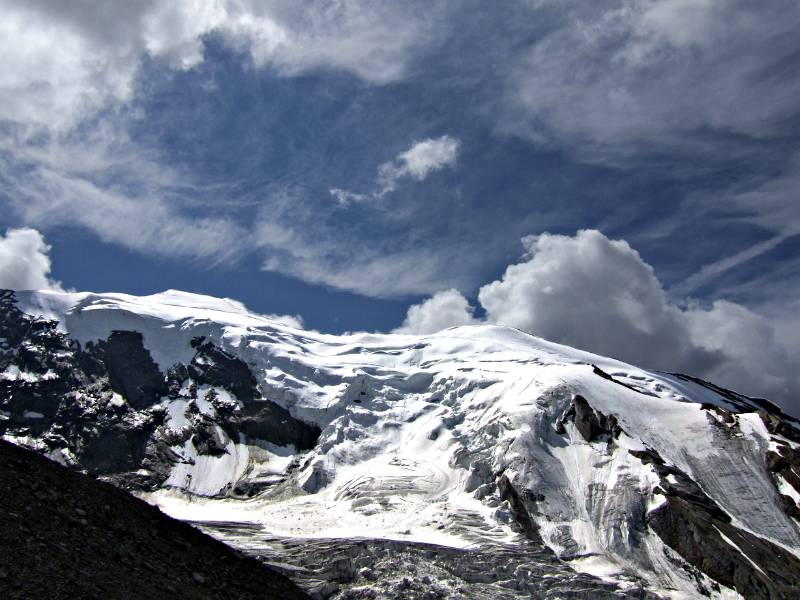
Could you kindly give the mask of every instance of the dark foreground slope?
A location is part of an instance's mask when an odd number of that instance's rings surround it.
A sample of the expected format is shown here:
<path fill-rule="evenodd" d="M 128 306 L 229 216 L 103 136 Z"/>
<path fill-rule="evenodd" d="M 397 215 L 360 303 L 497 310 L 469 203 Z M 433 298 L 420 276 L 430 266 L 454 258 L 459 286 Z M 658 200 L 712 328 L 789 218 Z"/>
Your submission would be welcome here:
<path fill-rule="evenodd" d="M 0 598 L 135 598 L 246 599 L 250 598 L 291 600 L 308 598 L 293 583 L 253 559 L 240 555 L 190 526 L 168 517 L 155 508 L 110 485 L 64 468 L 37 454 L 0 440 Z"/>

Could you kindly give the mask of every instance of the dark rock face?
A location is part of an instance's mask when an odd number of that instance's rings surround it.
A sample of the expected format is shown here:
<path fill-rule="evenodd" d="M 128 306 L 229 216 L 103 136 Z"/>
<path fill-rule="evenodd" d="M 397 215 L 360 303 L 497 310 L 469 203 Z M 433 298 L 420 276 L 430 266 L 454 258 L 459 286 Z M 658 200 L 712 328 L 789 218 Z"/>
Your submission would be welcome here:
<path fill-rule="evenodd" d="M 580 395 L 576 395 L 568 408 L 556 424 L 557 433 L 564 433 L 563 423 L 571 420 L 583 438 L 588 442 L 596 441 L 602 436 L 610 436 L 609 438 L 616 438 L 622 431 L 613 415 L 608 416 L 592 408 L 586 399 Z"/>
<path fill-rule="evenodd" d="M 225 440 L 219 435 L 218 425 L 231 440 L 239 441 L 241 435 L 282 446 L 291 444 L 302 451 L 315 447 L 321 429 L 294 418 L 289 411 L 263 397 L 247 364 L 201 337 L 191 341 L 196 351 L 189 365 L 176 364 L 162 374 L 146 348 L 141 333 L 132 331 L 113 331 L 108 339 L 87 343 L 85 349 L 58 330 L 58 322 L 28 316 L 18 309 L 13 292 L 1 291 L 0 302 L 0 370 L 15 374 L 0 380 L 0 434 L 35 437 L 51 452 L 66 451 L 75 467 L 107 477 L 126 488 L 152 490 L 164 483 L 175 463 L 184 460 L 171 449 L 190 440 L 200 456 L 221 456 L 227 453 Z M 185 415 L 189 424 L 179 434 L 165 427 L 166 412 L 161 400 L 180 397 L 189 401 Z M 214 418 L 201 413 L 196 402 L 198 386 L 211 386 L 203 398 L 214 407 Z M 228 391 L 230 395 L 217 394 L 216 389 Z M 187 387 L 190 396 L 180 396 Z"/>
<path fill-rule="evenodd" d="M 731 519 L 693 480 L 680 470 L 665 463 L 654 450 L 630 452 L 647 464 L 652 464 L 662 482 L 656 492 L 665 496 L 666 502 L 646 515 L 646 523 L 669 546 L 691 565 L 717 582 L 734 589 L 748 599 L 794 599 L 800 582 L 800 560 L 782 548 L 733 525 Z"/>
<path fill-rule="evenodd" d="M 766 451 L 766 468 L 772 475 L 781 500 L 782 506 L 787 515 L 800 523 L 800 507 L 793 497 L 781 492 L 780 480 L 800 494 L 800 449 L 792 447 L 788 441 L 800 444 L 800 430 L 773 414 L 762 411 L 758 414 L 771 436 L 771 440 L 775 449 Z"/>
<path fill-rule="evenodd" d="M 164 375 L 159 371 L 148 350 L 144 347 L 142 334 L 134 331 L 113 331 L 107 340 L 97 345 L 103 363 L 107 371 L 109 383 L 112 389 L 124 397 L 132 407 L 138 410 L 144 409 L 156 404 L 167 391 Z"/>
<path fill-rule="evenodd" d="M 75 370 L 74 355 L 76 348 L 66 337 L 57 330 L 57 322 L 31 317 L 23 313 L 17 308 L 13 292 L 0 290 L 0 372 L 9 373 L 16 369 L 16 377 L 0 378 L 0 409 L 5 412 L 5 419 L 0 418 L 0 427 L 3 431 L 11 425 L 26 428 L 33 433 L 41 432 L 49 426 L 58 411 L 61 398 L 86 382 L 82 372 Z"/>
<path fill-rule="evenodd" d="M 215 456 L 221 456 L 228 453 L 223 442 L 217 433 L 213 423 L 207 420 L 202 420 L 196 431 L 191 438 L 193 444 L 200 455 Z"/>
<path fill-rule="evenodd" d="M 234 431 L 239 430 L 251 438 L 266 440 L 279 445 L 293 444 L 300 450 L 308 450 L 314 448 L 321 433 L 321 429 L 315 425 L 308 424 L 292 417 L 289 411 L 271 401 L 261 401 L 245 406 L 241 413 L 227 426 Z"/>
<path fill-rule="evenodd" d="M 650 393 L 634 387 L 618 380 L 613 377 L 612 376 L 595 365 L 591 365 L 593 368 L 593 373 L 601 377 L 602 378 L 633 391 L 638 393 L 647 395 L 651 395 Z"/>
<path fill-rule="evenodd" d="M 643 450 L 629 450 L 630 454 L 638 458 L 645 464 L 649 464 L 664 465 L 664 461 L 657 452 L 650 449 Z"/>
<path fill-rule="evenodd" d="M 713 579 L 726 586 L 734 589 L 748 599 L 795 599 L 800 585 L 800 561 L 793 555 L 779 547 L 732 525 L 724 519 L 718 518 L 713 510 L 704 510 L 701 505 L 677 496 L 667 496 L 667 503 L 648 515 L 648 524 L 664 541 L 688 562 Z M 732 547 L 731 543 L 735 544 L 742 552 Z"/>
<path fill-rule="evenodd" d="M 225 417 L 221 425 L 231 439 L 237 439 L 240 432 L 251 438 L 266 441 L 281 446 L 292 444 L 299 450 L 308 450 L 315 446 L 321 432 L 318 426 L 309 424 L 293 417 L 288 410 L 267 399 L 263 399 L 255 378 L 245 362 L 217 347 L 202 338 L 195 338 L 191 344 L 197 351 L 188 367 L 175 366 L 175 377 L 191 378 L 196 384 L 221 387 L 233 393 L 240 402 L 240 406 L 228 406 L 212 401 L 218 413 Z M 180 388 L 180 380 L 169 385 L 171 389 Z"/>
<path fill-rule="evenodd" d="M 497 489 L 501 500 L 507 501 L 511 508 L 516 522 L 521 528 L 524 535 L 529 539 L 538 543 L 543 544 L 538 528 L 535 522 L 531 517 L 531 513 L 535 513 L 535 501 L 527 497 L 525 490 L 521 495 L 513 486 L 506 475 L 501 475 L 497 481 Z"/>
<path fill-rule="evenodd" d="M 192 347 L 196 349 L 196 353 L 188 367 L 188 376 L 198 383 L 221 387 L 230 391 L 245 404 L 262 397 L 258 388 L 256 379 L 245 362 L 224 351 L 202 337 L 192 339 Z"/>
<path fill-rule="evenodd" d="M 765 411 L 759 411 L 759 415 L 762 421 L 769 432 L 774 435 L 780 435 L 796 443 L 800 443 L 800 429 L 797 428 L 794 422 L 790 422 L 780 417 L 779 415 Z"/>
<path fill-rule="evenodd" d="M 308 597 L 288 579 L 255 560 L 244 556 L 186 524 L 167 517 L 157 509 L 110 485 L 71 471 L 29 451 L 0 440 L 0 487 L 7 492 L 0 495 L 0 510 L 4 517 L 0 522 L 0 596 L 7 599 L 51 598 L 56 599 L 91 598 L 126 598 L 157 599 L 179 597 L 194 599 L 245 598 L 300 600 Z"/>
<path fill-rule="evenodd" d="M 0 360 L 0 371 L 11 369 L 17 378 L 0 380 L 0 408 L 6 418 L 0 418 L 0 432 L 39 437 L 50 449 L 69 448 L 82 467 L 99 474 L 138 469 L 144 457 L 147 440 L 158 422 L 157 414 L 144 412 L 131 419 L 133 412 L 129 405 L 115 403 L 101 351 L 93 347 L 86 352 L 57 329 L 57 322 L 32 317 L 19 311 L 11 292 L 0 295 L 0 336 L 6 339 Z"/>

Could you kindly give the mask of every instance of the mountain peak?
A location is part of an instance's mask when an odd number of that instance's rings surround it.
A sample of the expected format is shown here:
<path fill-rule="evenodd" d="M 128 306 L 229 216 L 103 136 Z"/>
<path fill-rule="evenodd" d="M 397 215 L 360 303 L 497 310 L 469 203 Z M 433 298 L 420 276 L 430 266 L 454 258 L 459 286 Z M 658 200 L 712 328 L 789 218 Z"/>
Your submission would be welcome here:
<path fill-rule="evenodd" d="M 567 592 L 593 589 L 596 597 L 618 597 L 644 589 L 652 597 L 723 596 L 728 592 L 756 598 L 789 598 L 800 581 L 800 434 L 795 421 L 772 405 L 688 376 L 659 373 L 550 342 L 510 328 L 487 325 L 457 327 L 427 336 L 357 333 L 339 336 L 297 329 L 249 312 L 238 302 L 170 291 L 143 297 L 115 294 L 19 294 L 19 307 L 47 307 L 60 325 L 37 325 L 7 300 L 1 406 L 4 437 L 32 446 L 62 462 L 95 472 L 139 493 L 171 515 L 195 522 L 232 545 L 306 570 L 312 553 L 341 549 L 344 570 L 327 578 L 348 589 L 360 582 L 378 590 L 404 583 L 402 571 L 410 564 L 431 583 L 410 582 L 424 591 L 443 586 L 460 598 L 450 579 L 462 581 L 465 597 L 496 598 L 515 581 L 521 593 L 540 597 L 544 580 Z M 379 579 L 357 574 L 356 564 L 385 571 Z M 511 576 L 528 564 L 539 576 Z M 297 574 L 308 590 L 323 584 Z M 491 562 L 494 576 L 475 576 Z M 290 556 L 276 557 L 276 543 Z"/>

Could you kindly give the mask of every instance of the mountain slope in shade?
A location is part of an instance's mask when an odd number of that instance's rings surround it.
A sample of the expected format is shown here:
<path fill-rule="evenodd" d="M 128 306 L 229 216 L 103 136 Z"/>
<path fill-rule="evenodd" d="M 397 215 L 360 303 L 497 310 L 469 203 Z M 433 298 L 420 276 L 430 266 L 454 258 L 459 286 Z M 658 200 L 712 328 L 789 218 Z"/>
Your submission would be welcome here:
<path fill-rule="evenodd" d="M 767 401 L 749 398 L 688 376 L 653 372 L 533 337 L 513 329 L 485 325 L 453 328 L 430 336 L 363 334 L 335 336 L 300 330 L 247 311 L 237 302 L 172 291 L 147 297 L 112 294 L 23 293 L 4 296 L 0 312 L 2 362 L 0 366 L 0 407 L 4 437 L 38 449 L 57 460 L 98 474 L 145 497 L 170 514 L 197 523 L 215 535 L 278 566 L 319 597 L 431 594 L 435 597 L 703 597 L 792 598 L 800 585 L 800 433 L 797 421 Z M 24 313 L 57 319 L 57 325 Z"/>
<path fill-rule="evenodd" d="M 3 598 L 130 598 L 251 599 L 300 600 L 308 597 L 286 578 L 252 559 L 233 552 L 230 548 L 109 485 L 64 468 L 30 451 L 0 440 L 0 508 L 4 517 L 0 520 L 0 592 Z"/>

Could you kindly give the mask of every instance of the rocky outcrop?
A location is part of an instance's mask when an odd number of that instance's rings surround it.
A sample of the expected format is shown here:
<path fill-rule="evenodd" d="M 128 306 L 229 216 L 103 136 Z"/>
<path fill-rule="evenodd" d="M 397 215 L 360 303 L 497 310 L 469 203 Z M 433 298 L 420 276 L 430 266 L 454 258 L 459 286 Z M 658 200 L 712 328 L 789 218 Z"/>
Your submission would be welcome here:
<path fill-rule="evenodd" d="M 241 401 L 246 404 L 262 397 L 256 380 L 246 363 L 238 358 L 219 348 L 203 337 L 196 337 L 191 342 L 191 346 L 197 351 L 187 369 L 187 375 L 199 385 L 204 384 L 223 388 L 228 390 L 232 393 Z"/>
<path fill-rule="evenodd" d="M 664 502 L 646 515 L 646 523 L 662 540 L 688 563 L 712 579 L 738 592 L 747 599 L 794 599 L 800 582 L 800 560 L 785 549 L 736 526 L 728 514 L 713 500 L 685 473 L 673 466 L 667 465 L 655 451 L 649 449 L 630 453 L 653 467 L 660 479 L 660 485 L 653 493 L 664 497 Z"/>
<path fill-rule="evenodd" d="M 148 351 L 144 346 L 142 334 L 134 331 L 113 331 L 107 340 L 99 342 L 94 348 L 99 355 L 98 357 L 105 367 L 111 388 L 126 399 L 135 410 L 145 409 L 159 402 L 161 398 L 167 391 L 165 379 Z"/>
<path fill-rule="evenodd" d="M 593 442 L 606 435 L 607 439 L 616 438 L 622 431 L 614 415 L 606 415 L 592 408 L 587 400 L 582 395 L 576 395 L 565 412 L 556 423 L 556 431 L 561 434 L 565 433 L 564 424 L 569 421 L 573 422 L 576 428 L 586 442 Z"/>
<path fill-rule="evenodd" d="M 800 585 L 800 561 L 792 554 L 782 548 L 733 525 L 713 507 L 680 496 L 667 494 L 666 503 L 648 515 L 647 522 L 663 541 L 691 565 L 721 584 L 734 589 L 747 599 L 796 599 L 796 592 Z"/>
<path fill-rule="evenodd" d="M 535 502 L 524 489 L 522 493 L 518 492 L 505 474 L 502 474 L 497 481 L 497 490 L 501 500 L 508 502 L 515 520 L 522 532 L 528 539 L 541 544 L 542 540 L 536 523 L 532 518 L 532 514 L 535 513 Z"/>
<path fill-rule="evenodd" d="M 40 434 L 52 424 L 63 398 L 71 394 L 74 389 L 85 386 L 88 382 L 81 369 L 76 369 L 75 356 L 76 346 L 57 329 L 58 322 L 28 316 L 17 308 L 13 292 L 0 290 L 0 412 L 0 432 L 13 428 L 29 431 L 33 434 Z"/>
<path fill-rule="evenodd" d="M 767 430 L 771 435 L 771 447 L 766 454 L 766 468 L 772 475 L 783 508 L 787 515 L 800 524 L 800 502 L 795 498 L 800 498 L 800 445 L 800 429 L 773 414 L 760 410 L 759 415 Z"/>
<path fill-rule="evenodd" d="M 246 405 L 239 414 L 226 424 L 226 428 L 231 431 L 239 431 L 251 438 L 266 440 L 281 446 L 291 444 L 300 450 L 308 450 L 314 448 L 322 430 L 318 426 L 306 423 L 292 417 L 288 410 L 271 401 L 262 401 Z"/>
<path fill-rule="evenodd" d="M 192 339 L 192 347 L 197 350 L 188 367 L 177 365 L 171 373 L 173 381 L 169 388 L 174 390 L 183 383 L 181 377 L 190 379 L 196 385 L 207 385 L 222 388 L 232 393 L 239 402 L 236 406 L 212 401 L 217 411 L 223 418 L 220 424 L 231 439 L 238 439 L 240 432 L 249 438 L 266 441 L 280 446 L 291 445 L 300 450 L 308 450 L 315 446 L 321 432 L 319 427 L 294 418 L 288 410 L 268 399 L 263 399 L 254 376 L 245 362 L 218 347 L 201 337 Z"/>

